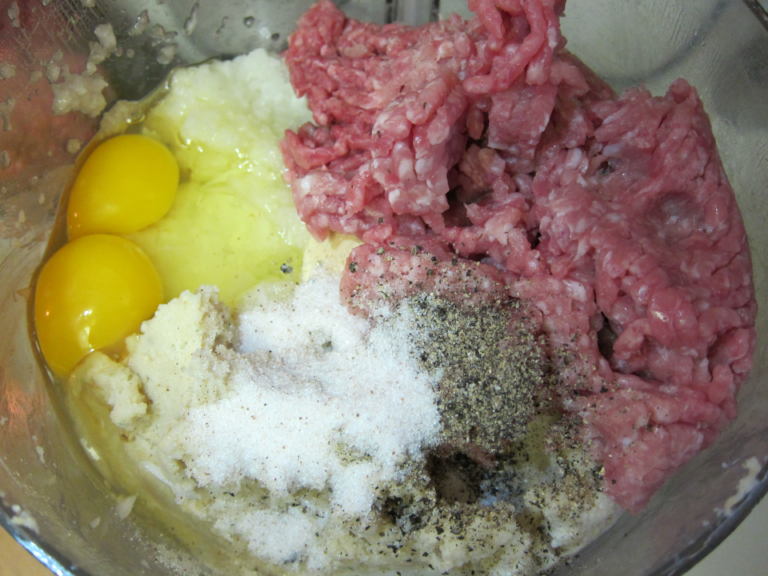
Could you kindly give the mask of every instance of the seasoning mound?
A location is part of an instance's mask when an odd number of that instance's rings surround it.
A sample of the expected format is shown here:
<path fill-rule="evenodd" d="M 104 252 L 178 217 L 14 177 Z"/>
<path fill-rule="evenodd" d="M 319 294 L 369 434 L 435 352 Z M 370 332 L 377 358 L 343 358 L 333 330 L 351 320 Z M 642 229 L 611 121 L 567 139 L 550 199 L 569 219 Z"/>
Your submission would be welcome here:
<path fill-rule="evenodd" d="M 480 307 L 462 306 L 445 298 L 427 293 L 408 299 L 414 331 L 411 337 L 421 363 L 427 371 L 439 371 L 442 375 L 437 385 L 437 399 L 442 421 L 441 441 L 456 446 L 468 446 L 491 454 L 502 445 L 524 435 L 531 419 L 551 397 L 543 347 L 519 313 L 519 303 L 508 301 Z"/>
<path fill-rule="evenodd" d="M 584 544 L 582 537 L 611 521 L 615 509 L 600 491 L 596 466 L 567 434 L 568 423 L 543 404 L 537 411 L 518 397 L 509 422 L 504 418 L 485 419 L 514 381 L 495 394 L 498 378 L 488 375 L 497 361 L 509 363 L 509 374 L 545 373 L 536 358 L 538 344 L 531 339 L 519 368 L 512 367 L 523 352 L 493 338 L 515 318 L 514 308 L 490 321 L 487 308 L 461 308 L 442 298 L 417 297 L 379 308 L 369 319 L 351 314 L 338 299 L 338 277 L 319 271 L 302 284 L 263 284 L 247 296 L 237 315 L 218 302 L 215 289 L 186 292 L 162 307 L 127 343 L 126 357 L 120 363 L 99 352 L 89 355 L 68 382 L 71 407 L 84 427 L 83 404 L 95 405 L 100 424 L 83 433 L 95 446 L 119 446 L 119 453 L 102 454 L 110 466 L 129 467 L 121 483 L 138 493 L 138 503 L 162 493 L 183 511 L 207 523 L 237 551 L 248 551 L 258 562 L 306 574 L 379 573 L 396 567 L 414 575 L 518 565 L 534 573 Z M 449 352 L 452 340 L 437 329 L 479 339 L 478 350 L 459 363 Z M 483 385 L 462 390 L 455 377 L 478 375 Z M 578 499 L 565 506 L 557 496 L 570 482 Z M 542 382 L 534 380 L 519 392 L 525 395 Z"/>
<path fill-rule="evenodd" d="M 398 468 L 436 438 L 439 428 L 432 378 L 414 362 L 402 327 L 388 324 L 369 332 L 368 323 L 352 315 L 340 304 L 334 279 L 320 276 L 298 286 L 290 299 L 274 302 L 257 287 L 253 305 L 240 314 L 237 350 L 248 362 L 237 361 L 229 376 L 232 392 L 220 400 L 192 408 L 182 424 L 184 444 L 188 446 L 187 473 L 203 486 L 210 483 L 235 487 L 245 478 L 255 479 L 270 492 L 281 496 L 301 490 L 331 490 L 331 507 L 346 516 L 364 515 L 371 509 L 374 486 L 394 481 Z"/>

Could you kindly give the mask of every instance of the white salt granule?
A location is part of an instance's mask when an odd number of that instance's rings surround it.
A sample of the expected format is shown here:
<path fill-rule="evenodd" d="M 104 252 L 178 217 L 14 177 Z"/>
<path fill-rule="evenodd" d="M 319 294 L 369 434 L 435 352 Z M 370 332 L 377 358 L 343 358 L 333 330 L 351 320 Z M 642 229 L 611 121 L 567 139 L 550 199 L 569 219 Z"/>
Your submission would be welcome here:
<path fill-rule="evenodd" d="M 240 518 L 233 528 L 237 531 L 248 535 L 248 546 L 251 553 L 261 556 L 277 564 L 285 564 L 294 562 L 311 551 L 307 550 L 311 543 L 315 541 L 320 522 L 314 521 L 307 515 L 297 508 L 290 508 L 284 512 L 279 512 L 271 510 L 257 510 Z"/>
<path fill-rule="evenodd" d="M 342 514 L 356 516 L 368 514 L 375 498 L 375 486 L 394 480 L 401 465 L 425 446 L 435 443 L 439 432 L 439 416 L 435 401 L 433 376 L 422 371 L 412 356 L 401 326 L 386 323 L 371 329 L 367 321 L 350 314 L 339 302 L 337 282 L 331 277 L 318 276 L 296 288 L 293 298 L 275 302 L 264 298 L 239 317 L 240 351 L 246 361 L 233 364 L 232 392 L 217 401 L 193 407 L 176 431 L 185 447 L 186 472 L 201 485 L 235 485 L 252 478 L 279 495 L 306 489 L 321 490 L 332 488 L 331 503 Z"/>
<path fill-rule="evenodd" d="M 362 462 L 351 464 L 340 469 L 331 480 L 332 503 L 336 508 L 341 509 L 353 516 L 364 516 L 370 511 L 371 503 L 371 495 L 375 493 L 378 475 L 376 465 L 371 462 Z"/>

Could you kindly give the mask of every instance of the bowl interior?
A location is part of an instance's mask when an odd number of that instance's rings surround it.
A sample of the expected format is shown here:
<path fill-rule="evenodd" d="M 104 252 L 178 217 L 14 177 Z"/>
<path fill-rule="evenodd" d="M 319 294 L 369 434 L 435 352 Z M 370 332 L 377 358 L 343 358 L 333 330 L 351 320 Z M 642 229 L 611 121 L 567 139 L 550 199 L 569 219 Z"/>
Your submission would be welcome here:
<path fill-rule="evenodd" d="M 108 86 L 105 102 L 142 96 L 160 83 L 171 67 L 239 53 L 258 47 L 282 49 L 298 15 L 311 3 L 304 1 L 235 0 L 219 3 L 107 0 L 88 3 L 0 3 L 0 115 L 6 129 L 0 133 L 0 322 L 6 334 L 0 341 L 0 524 L 57 573 L 148 575 L 201 572 L 193 556 L 177 544 L 175 537 L 150 519 L 124 514 L 125 509 L 95 472 L 58 404 L 59 392 L 42 369 L 29 335 L 28 311 L 30 287 L 54 222 L 58 199 L 70 180 L 75 155 L 98 124 L 98 113 L 72 111 L 59 116 L 51 114 L 52 86 L 63 83 L 64 68 L 83 70 L 99 42 L 109 53 L 97 66 Z M 742 209 L 751 247 L 758 303 L 764 302 L 768 285 L 768 198 L 765 193 L 768 161 L 768 33 L 746 3 L 715 0 L 681 3 L 602 0 L 570 1 L 562 26 L 571 50 L 619 90 L 642 82 L 659 94 L 677 77 L 685 77 L 699 89 L 718 139 L 723 162 Z M 754 371 L 740 392 L 740 414 L 715 444 L 678 472 L 640 515 L 628 515 L 557 574 L 680 574 L 724 538 L 768 489 L 768 395 L 762 390 L 768 378 L 768 312 L 760 307 L 757 323 L 758 338 Z M 418 20 L 430 17 L 438 3 L 425 10 L 416 3 L 351 0 L 339 3 L 353 16 L 381 22 L 397 16 Z M 463 1 L 440 1 L 440 13 L 466 12 Z M 115 50 L 102 38 L 107 23 L 117 39 Z"/>

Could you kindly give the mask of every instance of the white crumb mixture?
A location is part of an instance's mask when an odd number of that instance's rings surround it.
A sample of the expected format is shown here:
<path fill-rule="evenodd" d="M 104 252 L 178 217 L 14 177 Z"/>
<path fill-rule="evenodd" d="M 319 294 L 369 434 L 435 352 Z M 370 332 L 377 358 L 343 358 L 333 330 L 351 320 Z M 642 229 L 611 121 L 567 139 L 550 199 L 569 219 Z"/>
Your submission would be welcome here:
<path fill-rule="evenodd" d="M 268 565 L 282 566 L 288 572 L 319 574 L 378 574 L 392 566 L 405 574 L 437 574 L 453 569 L 461 575 L 468 560 L 487 567 L 489 574 L 528 574 L 556 560 L 555 549 L 576 549 L 603 527 L 615 509 L 604 496 L 587 493 L 577 515 L 556 483 L 567 471 L 553 459 L 543 471 L 531 466 L 519 472 L 528 488 L 524 499 L 549 523 L 551 536 L 544 547 L 517 525 L 512 508 L 500 513 L 490 500 L 470 513 L 451 504 L 441 510 L 423 477 L 426 454 L 439 443 L 440 419 L 434 390 L 439 374 L 428 374 L 416 363 L 408 335 L 412 328 L 408 315 L 390 316 L 375 325 L 348 312 L 338 301 L 338 279 L 320 272 L 299 286 L 268 284 L 250 294 L 236 317 L 218 302 L 214 288 L 184 294 L 165 305 L 127 342 L 128 354 L 121 364 L 98 352 L 89 356 L 73 375 L 69 389 L 94 391 L 104 404 L 129 461 L 148 485 L 164 487 L 182 510 L 211 524 L 215 532 Z M 413 529 L 394 524 L 385 508 L 412 490 L 417 500 L 432 503 L 419 513 L 430 520 Z M 452 518 L 464 514 L 459 530 Z"/>

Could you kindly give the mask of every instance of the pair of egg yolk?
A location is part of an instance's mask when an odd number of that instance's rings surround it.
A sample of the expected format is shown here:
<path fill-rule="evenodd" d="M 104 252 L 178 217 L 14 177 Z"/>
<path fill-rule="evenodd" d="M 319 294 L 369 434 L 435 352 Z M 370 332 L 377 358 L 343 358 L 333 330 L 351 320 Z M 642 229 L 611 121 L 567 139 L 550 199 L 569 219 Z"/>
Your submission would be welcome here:
<path fill-rule="evenodd" d="M 41 351 L 50 369 L 59 377 L 68 374 L 83 357 L 94 350 L 113 346 L 138 329 L 143 321 L 149 318 L 163 301 L 163 286 L 159 275 L 149 258 L 137 245 L 120 236 L 140 230 L 160 220 L 173 206 L 179 180 L 179 169 L 175 157 L 163 144 L 149 137 L 136 134 L 124 134 L 106 140 L 92 150 L 75 177 L 67 204 L 67 243 L 54 253 L 41 268 L 35 287 L 34 316 L 35 329 Z"/>

